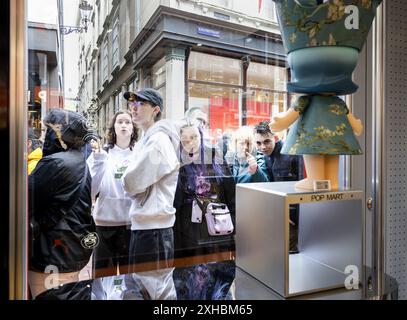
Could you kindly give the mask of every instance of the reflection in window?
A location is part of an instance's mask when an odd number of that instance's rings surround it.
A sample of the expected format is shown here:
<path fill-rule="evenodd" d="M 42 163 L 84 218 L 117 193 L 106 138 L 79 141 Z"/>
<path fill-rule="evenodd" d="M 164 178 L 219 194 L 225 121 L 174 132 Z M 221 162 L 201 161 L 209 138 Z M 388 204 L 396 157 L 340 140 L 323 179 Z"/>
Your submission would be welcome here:
<path fill-rule="evenodd" d="M 258 90 L 248 90 L 247 107 L 247 116 L 246 120 L 248 125 L 255 125 L 262 121 L 269 121 L 272 115 L 276 114 L 285 110 L 287 96 L 285 93 L 281 93 Z"/>
<path fill-rule="evenodd" d="M 97 73 L 97 88 L 96 92 L 100 90 L 102 83 L 101 79 L 102 63 L 101 55 L 99 53 L 98 57 L 97 66 L 98 64 Z"/>
<path fill-rule="evenodd" d="M 108 39 L 106 38 L 103 44 L 103 48 L 102 50 L 103 54 L 103 58 L 102 62 L 103 66 L 103 81 L 109 80 L 108 79 L 108 64 L 109 60 L 108 43 Z"/>
<path fill-rule="evenodd" d="M 199 108 L 208 115 L 209 123 L 209 128 L 213 131 L 220 129 L 225 132 L 228 129 L 236 130 L 239 126 L 239 105 L 241 102 L 241 89 L 201 84 L 189 83 L 189 108 Z"/>
<path fill-rule="evenodd" d="M 195 52 L 191 52 L 189 59 L 189 69 L 188 76 L 190 80 L 195 80 L 208 82 L 221 83 L 233 85 L 242 85 L 242 68 L 240 60 L 218 56 Z"/>
<path fill-rule="evenodd" d="M 157 89 L 164 85 L 165 85 L 166 77 L 166 71 L 165 58 L 161 58 L 152 68 L 153 86 L 153 87 Z"/>
<path fill-rule="evenodd" d="M 30 68 L 28 73 L 30 125 L 41 131 L 41 112 L 46 113 L 50 107 L 59 106 L 56 93 L 75 69 L 75 83 L 69 87 L 76 88 L 73 96 L 80 112 L 86 115 L 96 114 L 98 126 L 97 132 L 102 138 L 102 147 L 106 142 L 106 130 L 115 112 L 128 106 L 122 94 L 125 90 L 136 91 L 146 87 L 152 87 L 160 92 L 164 99 L 165 107 L 163 117 L 173 121 L 182 116 L 184 100 L 190 109 L 196 108 L 206 115 L 198 114 L 202 119 L 203 140 L 222 147 L 228 146 L 231 134 L 243 125 L 253 125 L 262 120 L 270 120 L 272 114 L 285 110 L 287 97 L 285 90 L 286 72 L 285 68 L 259 63 L 268 57 L 269 52 L 261 52 L 274 37 L 264 37 L 253 30 L 259 24 L 262 29 L 266 24 L 264 20 L 273 15 L 272 0 L 255 1 L 251 4 L 247 1 L 217 0 L 205 0 L 209 10 L 205 21 L 209 30 L 218 30 L 220 16 L 230 14 L 230 23 L 238 24 L 236 29 L 219 28 L 220 35 L 225 37 L 224 50 L 220 50 L 216 37 L 200 34 L 196 31 L 202 22 L 188 18 L 193 14 L 199 14 L 203 11 L 201 6 L 192 6 L 198 11 L 188 12 L 183 18 L 181 5 L 189 6 L 191 1 L 167 1 L 169 7 L 178 10 L 176 16 L 170 14 L 163 20 L 159 15 L 167 16 L 167 11 L 158 7 L 163 1 L 135 1 L 87 0 L 92 6 L 92 25 L 85 31 L 58 37 L 52 44 L 64 43 L 65 51 L 58 47 L 51 56 L 43 50 L 31 52 L 27 59 Z M 67 1 L 56 1 L 65 4 L 59 13 L 64 16 L 64 24 L 82 26 L 78 9 L 66 5 Z M 189 53 L 185 74 L 183 62 L 177 61 L 175 69 L 163 56 L 168 52 L 168 48 L 175 48 Z M 154 38 L 163 26 L 154 24 L 158 21 L 176 21 L 181 18 L 178 30 L 173 30 L 169 39 Z M 192 246 L 185 251 L 185 256 L 214 252 L 213 260 L 224 259 L 217 254 L 232 248 L 209 246 L 202 253 Z M 253 33 L 252 44 L 242 47 L 237 45 Z M 244 68 L 242 58 L 253 52 L 249 60 L 248 69 Z M 84 272 L 91 273 L 97 269 L 92 260 Z M 65 62 L 65 72 L 61 74 L 56 66 Z M 116 274 L 118 270 L 109 268 L 108 270 L 97 270 L 109 274 Z M 178 40 L 189 32 L 193 32 L 188 41 Z M 205 266 L 197 268 L 207 274 L 213 271 Z M 29 0 L 40 12 L 39 0 Z M 199 47 L 194 45 L 200 36 L 200 52 L 192 51 Z M 166 78 L 175 80 L 170 89 L 166 82 Z M 219 241 L 202 236 L 198 240 L 203 242 L 209 239 L 214 242 Z M 182 95 L 175 106 L 172 97 Z M 58 34 L 59 27 L 53 27 L 52 33 Z M 239 18 L 242 13 L 245 18 L 242 23 Z M 101 194 L 96 193 L 93 204 Z M 180 286 L 186 283 L 181 276 Z M 73 45 L 68 45 L 68 39 L 72 39 Z M 212 13 L 221 14 L 215 19 Z M 31 44 L 38 44 L 32 37 Z M 151 170 L 147 162 L 145 170 Z M 228 253 L 227 257 L 232 257 L 234 253 Z M 188 23 L 190 29 L 184 30 Z M 100 158 L 106 158 L 104 152 Z M 41 30 L 42 39 L 45 31 Z M 213 18 L 213 24 L 208 22 Z M 61 55 L 63 59 L 56 59 Z"/>
<path fill-rule="evenodd" d="M 285 110 L 287 106 L 287 94 L 285 90 L 287 75 L 286 68 L 254 62 L 250 62 L 247 72 L 243 69 L 241 60 L 195 52 L 191 52 L 188 69 L 189 81 L 189 108 L 199 108 L 208 115 L 210 129 L 223 131 L 230 130 L 235 131 L 241 124 L 254 125 L 262 121 L 271 119 L 272 115 Z M 243 78 L 247 78 L 247 87 L 243 86 Z"/>
<path fill-rule="evenodd" d="M 205 2 L 209 4 L 210 4 L 222 7 L 227 7 L 230 1 L 231 0 L 206 0 Z"/>
<path fill-rule="evenodd" d="M 247 79 L 248 87 L 257 88 L 261 88 L 271 90 L 281 91 L 285 91 L 285 88 L 287 77 L 285 68 L 272 65 L 268 65 L 254 62 L 251 62 L 248 69 L 247 74 Z"/>
<path fill-rule="evenodd" d="M 112 56 L 113 66 L 116 66 L 119 62 L 119 27 L 118 18 L 117 18 L 114 24 L 113 30 L 112 33 Z"/>
<path fill-rule="evenodd" d="M 97 78 L 96 65 L 94 64 L 92 68 L 92 92 L 97 92 Z"/>
<path fill-rule="evenodd" d="M 152 84 L 153 88 L 159 91 L 165 102 L 166 96 L 166 64 L 165 57 L 163 57 L 156 63 L 152 66 Z M 166 107 L 162 112 L 162 117 L 165 118 L 166 116 Z"/>
<path fill-rule="evenodd" d="M 259 1 L 259 14 L 261 18 L 272 21 L 277 22 L 277 18 L 276 17 L 274 4 L 273 0 L 261 0 L 263 1 Z"/>
<path fill-rule="evenodd" d="M 259 0 L 250 2 L 246 1 L 231 1 L 233 11 L 238 12 L 244 13 L 245 15 L 262 19 L 267 20 L 271 22 L 277 23 L 276 14 L 275 16 L 274 0 Z"/>

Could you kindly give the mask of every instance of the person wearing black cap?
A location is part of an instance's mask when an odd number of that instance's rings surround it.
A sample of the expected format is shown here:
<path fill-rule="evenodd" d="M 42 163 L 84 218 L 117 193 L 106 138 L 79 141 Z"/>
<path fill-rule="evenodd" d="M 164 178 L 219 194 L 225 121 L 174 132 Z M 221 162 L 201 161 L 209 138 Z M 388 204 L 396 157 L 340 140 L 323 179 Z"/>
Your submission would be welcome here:
<path fill-rule="evenodd" d="M 131 225 L 131 234 L 129 256 L 130 271 L 134 271 L 133 267 L 136 263 L 156 261 L 157 268 L 164 268 L 171 267 L 174 253 L 174 244 L 173 227 L 175 220 L 175 209 L 173 205 L 178 177 L 179 162 L 177 158 L 177 150 L 179 146 L 179 131 L 172 122 L 165 120 L 160 120 L 163 109 L 163 100 L 159 92 L 153 89 L 148 88 L 140 90 L 136 93 L 126 92 L 123 97 L 128 101 L 132 111 L 133 120 L 141 130 L 143 135 L 134 152 L 135 156 L 123 176 L 124 189 L 133 199 L 130 211 Z"/>
<path fill-rule="evenodd" d="M 150 88 L 146 88 L 139 91 L 135 93 L 129 91 L 124 93 L 124 97 L 128 102 L 133 111 L 133 115 L 138 115 L 139 120 L 135 119 L 134 120 L 135 123 L 141 122 L 140 125 L 145 126 L 147 130 L 155 122 L 161 119 L 162 115 L 163 107 L 163 100 L 160 93 L 155 90 Z M 146 117 L 144 120 L 143 116 L 145 112 L 153 114 L 153 118 Z M 135 108 L 135 107 L 144 106 L 148 105 L 154 109 Z"/>

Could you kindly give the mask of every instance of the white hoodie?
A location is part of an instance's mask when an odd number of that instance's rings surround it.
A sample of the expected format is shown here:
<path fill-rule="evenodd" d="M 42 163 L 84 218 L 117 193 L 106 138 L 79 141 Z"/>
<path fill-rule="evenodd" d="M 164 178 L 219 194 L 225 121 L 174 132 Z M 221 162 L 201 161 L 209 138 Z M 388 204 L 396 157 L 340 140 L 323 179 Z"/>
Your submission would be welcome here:
<path fill-rule="evenodd" d="M 132 159 L 133 151 L 128 148 L 122 149 L 115 145 L 108 153 L 103 150 L 99 153 L 92 152 L 87 161 L 92 179 L 92 187 L 91 191 L 92 199 L 98 194 L 93 213 L 94 219 L 97 225 L 104 226 L 117 226 L 130 225 L 129 212 L 132 200 L 125 194 L 121 179 L 124 172 Z"/>
<path fill-rule="evenodd" d="M 175 209 L 173 205 L 178 177 L 179 162 L 177 158 L 176 151 L 179 146 L 179 130 L 170 122 L 166 120 L 161 120 L 156 123 L 146 131 L 142 140 L 138 143 L 134 152 L 134 158 L 128 168 L 123 177 L 123 184 L 125 190 L 133 199 L 130 211 L 132 230 L 137 230 L 160 229 L 172 227 L 175 221 Z"/>

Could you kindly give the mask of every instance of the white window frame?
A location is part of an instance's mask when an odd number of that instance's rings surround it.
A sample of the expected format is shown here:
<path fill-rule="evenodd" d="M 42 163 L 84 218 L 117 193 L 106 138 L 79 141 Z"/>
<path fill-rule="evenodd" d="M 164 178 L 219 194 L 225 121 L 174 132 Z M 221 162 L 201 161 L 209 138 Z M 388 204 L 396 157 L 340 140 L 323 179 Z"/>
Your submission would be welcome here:
<path fill-rule="evenodd" d="M 120 56 L 119 58 L 120 48 L 120 40 L 119 25 L 119 21 L 118 17 L 117 17 L 114 23 L 112 31 L 112 59 L 113 67 L 115 67 L 119 64 Z"/>
<path fill-rule="evenodd" d="M 103 74 L 102 80 L 103 78 L 102 82 L 104 82 L 109 79 L 108 78 L 109 74 L 109 67 L 108 69 L 109 60 L 108 39 L 107 36 L 103 43 L 102 56 L 102 76 Z"/>

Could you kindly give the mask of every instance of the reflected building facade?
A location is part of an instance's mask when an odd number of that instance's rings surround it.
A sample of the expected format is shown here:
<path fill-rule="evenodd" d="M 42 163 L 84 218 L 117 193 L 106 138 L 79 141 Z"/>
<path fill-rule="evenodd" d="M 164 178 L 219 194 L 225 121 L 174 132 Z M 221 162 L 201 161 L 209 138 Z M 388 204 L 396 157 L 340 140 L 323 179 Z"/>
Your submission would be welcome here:
<path fill-rule="evenodd" d="M 199 108 L 208 115 L 210 134 L 215 141 L 226 131 L 233 131 L 243 124 L 251 125 L 260 121 L 270 119 L 271 115 L 284 110 L 287 106 L 289 98 L 285 89 L 288 74 L 285 65 L 285 55 L 275 15 L 273 2 L 269 0 L 255 2 L 223 0 L 155 0 L 151 1 L 133 0 L 112 1 L 108 0 L 97 0 L 92 2 L 93 10 L 88 32 L 80 34 L 78 63 L 80 79 L 78 96 L 82 103 L 82 114 L 94 113 L 99 133 L 103 136 L 108 122 L 117 110 L 128 108 L 122 94 L 128 90 L 137 90 L 144 87 L 153 87 L 162 93 L 166 105 L 164 118 L 181 119 L 188 108 Z"/>
<path fill-rule="evenodd" d="M 28 116 L 29 126 L 39 133 L 41 129 L 41 121 L 46 114 L 48 109 L 53 108 L 62 108 L 64 104 L 63 94 L 64 88 L 64 72 L 63 68 L 64 58 L 63 39 L 60 32 L 60 26 L 63 22 L 63 18 L 61 8 L 61 0 L 42 0 L 36 3 L 30 2 L 29 12 L 33 12 L 32 17 L 29 16 L 27 33 L 28 45 L 28 108 L 29 114 Z M 37 14 L 42 6 L 46 7 L 46 13 L 42 14 Z"/>

